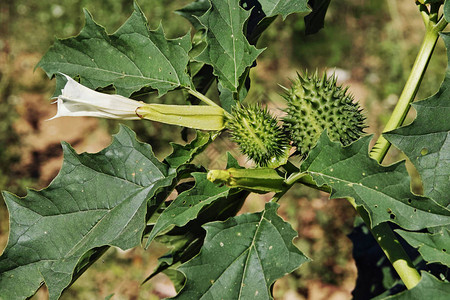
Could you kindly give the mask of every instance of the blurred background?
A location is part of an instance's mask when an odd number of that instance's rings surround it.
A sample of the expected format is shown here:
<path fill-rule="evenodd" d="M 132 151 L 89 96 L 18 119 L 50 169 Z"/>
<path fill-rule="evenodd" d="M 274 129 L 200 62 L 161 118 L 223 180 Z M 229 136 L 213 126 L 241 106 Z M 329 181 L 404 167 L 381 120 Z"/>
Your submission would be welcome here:
<path fill-rule="evenodd" d="M 112 34 L 132 12 L 132 0 L 57 0 L 0 0 L 0 188 L 24 197 L 27 187 L 38 189 L 45 188 L 57 174 L 62 162 L 61 141 L 67 141 L 79 152 L 97 152 L 110 144 L 111 134 L 118 131 L 118 122 L 91 118 L 62 118 L 46 121 L 56 113 L 56 106 L 50 104 L 56 81 L 49 80 L 41 69 L 33 69 L 56 38 L 65 38 L 78 34 L 84 23 L 83 8 L 88 8 L 96 21 Z M 289 85 L 289 79 L 295 78 L 297 71 L 312 70 L 336 71 L 341 83 L 350 86 L 350 91 L 364 108 L 369 127 L 366 132 L 378 135 L 397 100 L 419 47 L 424 31 L 421 17 L 413 1 L 389 0 L 343 0 L 332 1 L 326 17 L 325 28 L 315 35 L 305 36 L 303 18 L 291 14 L 283 23 L 280 18 L 266 31 L 258 44 L 259 48 L 268 47 L 258 59 L 258 65 L 251 72 L 252 88 L 246 102 L 264 102 L 276 115 L 284 106 L 281 88 L 276 84 Z M 294 300 L 299 299 L 349 299 L 357 276 L 351 254 L 352 246 L 347 236 L 353 227 L 354 211 L 344 200 L 328 201 L 328 195 L 298 186 L 290 190 L 281 201 L 280 213 L 300 234 L 294 243 L 314 261 L 275 283 L 274 294 L 276 299 Z M 60 299 L 102 299 L 113 293 L 113 299 L 157 299 L 173 295 L 174 290 L 169 280 L 162 274 L 140 287 L 141 282 L 149 275 L 157 263 L 157 258 L 167 250 L 161 245 L 155 244 L 148 251 L 138 248 L 127 251 L 111 249 L 68 290 Z M 162 22 L 167 36 L 173 38 L 183 35 L 191 28 L 187 20 L 172 12 L 191 2 L 187 0 L 138 0 L 139 4 L 147 17 L 151 28 L 155 28 Z M 181 142 L 181 128 L 145 121 L 125 123 L 136 131 L 140 140 L 150 143 L 158 157 L 162 158 L 170 152 L 169 141 Z M 439 42 L 418 96 L 422 99 L 436 92 L 443 78 L 447 60 L 443 43 Z M 235 146 L 223 135 L 195 161 L 211 168 L 223 168 L 225 164 L 225 148 L 238 156 Z M 6 244 L 8 235 L 8 214 L 2 198 L 0 204 L 0 253 Z M 242 212 L 260 211 L 271 195 L 252 195 L 246 202 Z M 183 102 L 182 92 L 173 92 L 161 99 L 149 94 L 149 101 L 174 104 Z M 413 190 L 420 193 L 421 187 L 416 172 L 409 164 Z M 405 158 L 394 148 L 386 162 Z M 47 291 L 43 287 L 32 299 L 47 299 Z M 412 120 L 415 115 L 412 111 L 407 120 Z M 241 157 L 240 161 L 245 165 L 246 159 Z M 216 98 L 213 91 L 209 97 Z"/>

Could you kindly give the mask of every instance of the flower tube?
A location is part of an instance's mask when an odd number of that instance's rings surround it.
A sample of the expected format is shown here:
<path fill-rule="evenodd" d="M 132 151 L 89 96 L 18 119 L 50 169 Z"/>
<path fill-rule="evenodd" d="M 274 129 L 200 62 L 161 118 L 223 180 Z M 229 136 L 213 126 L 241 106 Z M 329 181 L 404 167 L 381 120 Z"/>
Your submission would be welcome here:
<path fill-rule="evenodd" d="M 141 118 L 136 113 L 136 109 L 144 104 L 143 102 L 134 100 L 118 95 L 113 95 L 101 93 L 88 88 L 80 84 L 67 75 L 61 74 L 68 80 L 54 103 L 57 103 L 57 113 L 52 119 L 65 116 L 87 116 L 113 119 L 136 120 Z"/>
<path fill-rule="evenodd" d="M 178 105 L 148 104 L 118 95 L 113 95 L 101 93 L 88 88 L 78 83 L 69 76 L 61 74 L 68 80 L 55 102 L 58 106 L 57 113 L 52 119 L 65 116 L 86 116 L 116 119 L 132 120 L 145 119 L 175 125 L 204 130 L 223 130 L 225 122 L 225 112 L 220 106 L 190 105 Z"/>

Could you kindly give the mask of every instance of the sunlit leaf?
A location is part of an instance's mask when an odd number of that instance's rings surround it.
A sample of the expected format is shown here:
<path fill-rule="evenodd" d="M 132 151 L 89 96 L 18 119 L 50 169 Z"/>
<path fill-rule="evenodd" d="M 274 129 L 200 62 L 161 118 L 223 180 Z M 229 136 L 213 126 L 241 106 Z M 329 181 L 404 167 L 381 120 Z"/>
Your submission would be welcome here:
<path fill-rule="evenodd" d="M 268 202 L 264 211 L 258 213 L 244 214 L 230 219 L 224 222 L 214 222 L 203 225 L 207 232 L 204 244 L 199 255 L 179 268 L 187 277 L 186 285 L 175 299 L 272 299 L 270 288 L 277 279 L 294 270 L 309 259 L 293 245 L 292 240 L 296 235 L 292 227 L 277 215 L 278 204 Z"/>
<path fill-rule="evenodd" d="M 417 286 L 410 290 L 405 291 L 396 295 L 385 298 L 382 300 L 416 300 L 423 299 L 444 300 L 448 300 L 450 293 L 450 283 L 441 281 L 436 278 L 432 275 L 426 272 L 421 272 L 422 279 Z"/>
<path fill-rule="evenodd" d="M 0 258 L 0 299 L 24 299 L 34 293 L 45 280 L 51 299 L 56 299 L 71 282 L 75 267 L 88 251 L 104 246 L 116 246 L 122 249 L 128 249 L 139 245 L 148 217 L 147 206 L 157 206 L 165 197 L 154 197 L 172 185 L 181 169 L 180 165 L 190 162 L 198 151 L 209 139 L 200 134 L 193 142 L 184 146 L 175 146 L 174 151 L 168 158 L 166 163 L 162 163 L 155 158 L 149 145 L 136 141 L 135 134 L 126 127 L 121 127 L 120 132 L 114 136 L 112 144 L 97 154 L 77 153 L 67 144 L 63 143 L 64 157 L 63 166 L 59 174 L 47 188 L 40 191 L 30 190 L 24 199 L 5 192 L 4 197 L 10 213 L 10 233 L 8 245 Z"/>
<path fill-rule="evenodd" d="M 174 40 L 166 40 L 162 27 L 160 27 L 154 31 L 149 30 L 147 20 L 139 7 L 135 3 L 135 10 L 129 19 L 112 35 L 108 35 L 104 28 L 94 22 L 90 14 L 85 10 L 86 25 L 78 36 L 72 38 L 57 40 L 38 64 L 50 76 L 60 72 L 75 77 L 80 75 L 82 84 L 93 89 L 113 84 L 119 94 L 127 97 L 145 87 L 158 90 L 160 95 L 181 86 L 190 86 L 190 79 L 185 70 L 189 59 L 188 53 L 191 48 L 190 34 Z"/>
<path fill-rule="evenodd" d="M 384 134 L 387 139 L 406 154 L 417 169 L 421 177 L 424 188 L 424 195 L 432 198 L 443 206 L 450 206 L 450 123 L 449 119 L 450 113 L 450 71 L 448 67 L 445 79 L 437 93 L 429 98 L 412 104 L 417 112 L 417 118 L 409 125 Z M 441 34 L 447 48 L 447 54 L 450 58 L 450 34 L 446 33 Z"/>
<path fill-rule="evenodd" d="M 165 209 L 156 222 L 148 238 L 147 245 L 152 241 L 155 236 L 167 229 L 176 226 L 184 226 L 190 221 L 196 218 L 201 209 L 205 206 L 210 204 L 217 199 L 227 197 L 229 190 L 229 188 L 225 186 L 219 186 L 206 179 L 206 173 L 193 173 L 196 183 L 192 189 L 182 193 Z"/>
<path fill-rule="evenodd" d="M 207 47 L 196 59 L 200 61 L 213 66 L 214 70 L 214 75 L 218 76 L 220 83 L 225 87 L 233 92 L 237 92 L 239 85 L 239 80 L 245 69 L 251 65 L 256 58 L 263 50 L 259 50 L 249 44 L 243 32 L 243 26 L 250 13 L 241 8 L 238 0 L 211 0 L 212 7 L 200 18 L 201 23 L 207 28 Z"/>
<path fill-rule="evenodd" d="M 426 261 L 429 263 L 437 262 L 445 265 L 450 267 L 450 232 L 448 228 L 441 228 L 440 231 L 433 233 L 429 233 L 409 232 L 401 230 L 396 230 L 396 232 L 402 236 L 410 245 L 418 249 L 418 250 Z"/>
<path fill-rule="evenodd" d="M 443 207 L 431 199 L 414 195 L 410 190 L 410 179 L 403 161 L 389 166 L 382 166 L 368 156 L 368 150 L 371 137 L 366 136 L 344 148 L 340 143 L 331 142 L 325 132 L 321 136 L 318 143 L 301 166 L 301 170 L 309 173 L 318 185 L 327 185 L 332 188 L 331 198 L 352 197 L 358 206 L 363 206 L 368 213 L 373 227 L 383 222 L 389 221 L 397 224 L 406 229 L 417 230 L 434 226 L 446 225 L 450 223 L 450 210 Z"/>

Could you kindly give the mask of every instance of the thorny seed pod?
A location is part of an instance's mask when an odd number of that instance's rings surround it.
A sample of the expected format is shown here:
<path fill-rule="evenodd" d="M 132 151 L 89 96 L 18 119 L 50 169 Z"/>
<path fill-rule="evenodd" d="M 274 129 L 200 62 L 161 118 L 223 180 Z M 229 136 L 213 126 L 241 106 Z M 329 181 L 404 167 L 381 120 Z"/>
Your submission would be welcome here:
<path fill-rule="evenodd" d="M 225 127 L 230 130 L 232 140 L 237 143 L 242 153 L 246 155 L 256 163 L 259 167 L 276 167 L 285 163 L 289 155 L 289 140 L 282 127 L 278 125 L 277 119 L 268 112 L 267 108 L 263 108 L 258 105 L 254 105 L 246 107 L 238 105 L 233 108 L 231 116 L 227 121 Z"/>
<path fill-rule="evenodd" d="M 317 70 L 315 74 L 309 77 L 307 73 L 303 75 L 298 74 L 298 79 L 292 82 L 291 88 L 286 90 L 284 97 L 289 105 L 285 111 L 287 114 L 284 118 L 284 128 L 297 148 L 297 153 L 305 157 L 314 146 L 322 133 L 326 128 L 330 139 L 334 141 L 338 141 L 345 146 L 356 140 L 364 134 L 363 129 L 368 126 L 364 124 L 365 119 L 358 104 L 353 101 L 353 96 L 347 93 L 348 87 L 337 86 L 336 77 L 333 73 L 328 79 L 325 74 L 321 77 L 318 76 Z"/>

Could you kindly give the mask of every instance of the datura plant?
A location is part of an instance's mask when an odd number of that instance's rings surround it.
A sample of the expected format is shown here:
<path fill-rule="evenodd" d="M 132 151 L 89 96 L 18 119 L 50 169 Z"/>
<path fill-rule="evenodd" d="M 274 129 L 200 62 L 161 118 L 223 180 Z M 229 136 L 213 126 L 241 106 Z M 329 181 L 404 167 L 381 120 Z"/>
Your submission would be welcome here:
<path fill-rule="evenodd" d="M 0 300 L 28 299 L 45 283 L 51 300 L 56 299 L 110 247 L 128 249 L 142 245 L 146 248 L 157 238 L 171 249 L 160 260 L 157 268 L 145 281 L 162 272 L 170 276 L 178 293 L 175 299 L 272 299 L 273 282 L 311 260 L 292 242 L 298 233 L 278 215 L 279 202 L 287 191 L 305 185 L 329 193 L 331 199 L 344 197 L 360 215 L 359 231 L 370 235 L 352 234 L 359 277 L 353 295 L 358 299 L 450 299 L 449 269 L 450 265 L 450 74 L 448 69 L 440 90 L 433 96 L 413 104 L 418 116 L 411 124 L 402 127 L 439 37 L 449 48 L 450 34 L 443 32 L 450 17 L 450 1 L 415 1 L 425 25 L 425 35 L 409 77 L 381 136 L 369 147 L 374 136 L 366 134 L 365 114 L 345 87 L 338 85 L 336 76 L 299 70 L 298 78 L 291 78 L 291 86 L 284 89 L 286 108 L 278 111 L 259 104 L 249 104 L 250 75 L 262 50 L 256 46 L 260 36 L 279 14 L 284 19 L 291 14 L 305 16 L 307 33 L 316 33 L 322 26 L 329 1 L 309 0 L 283 1 L 197 0 L 177 12 L 192 23 L 193 29 L 177 39 L 167 39 L 162 28 L 150 30 L 143 12 L 135 2 L 133 15 L 115 32 L 109 35 L 85 10 L 86 23 L 79 35 L 56 41 L 38 64 L 50 78 L 56 77 L 57 87 L 54 95 L 58 108 L 56 117 L 82 116 L 141 121 L 150 120 L 196 130 L 196 137 L 184 145 L 172 144 L 173 152 L 161 161 L 155 157 L 149 144 L 139 142 L 131 129 L 123 125 L 108 147 L 97 153 L 76 153 L 70 145 L 63 143 L 64 162 L 60 172 L 46 189 L 29 191 L 24 198 L 3 191 L 3 197 L 9 211 L 10 231 L 8 243 L 0 258 Z M 191 162 L 223 133 L 232 140 L 254 166 L 245 169 L 229 154 L 226 169 L 208 170 L 207 166 L 197 166 Z M 423 194 L 411 193 L 410 179 L 403 161 L 387 166 L 381 164 L 392 144 L 404 153 L 416 168 L 423 185 Z M 138 93 L 153 91 L 162 96 L 175 90 L 185 91 L 177 106 L 135 100 Z M 274 195 L 261 212 L 238 214 L 247 196 L 254 192 Z M 361 246 L 370 244 L 382 250 L 385 258 L 360 260 L 368 253 L 357 253 Z M 207 90 L 217 88 L 219 92 L 217 102 L 205 96 Z M 107 94 L 97 91 L 112 86 L 117 94 Z M 175 189 L 178 195 L 167 200 Z"/>

